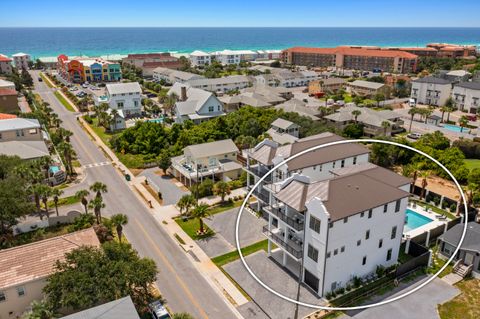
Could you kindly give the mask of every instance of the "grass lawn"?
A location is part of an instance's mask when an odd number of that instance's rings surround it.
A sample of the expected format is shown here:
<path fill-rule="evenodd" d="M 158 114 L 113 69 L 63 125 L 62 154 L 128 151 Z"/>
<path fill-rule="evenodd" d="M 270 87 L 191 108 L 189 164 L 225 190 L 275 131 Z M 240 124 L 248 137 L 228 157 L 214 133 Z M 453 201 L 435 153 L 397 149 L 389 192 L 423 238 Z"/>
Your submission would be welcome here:
<path fill-rule="evenodd" d="M 61 92 L 55 91 L 54 94 L 57 98 L 67 110 L 71 112 L 75 112 L 74 108 L 72 106 L 60 93 Z"/>
<path fill-rule="evenodd" d="M 212 258 L 212 261 L 219 267 L 221 267 L 238 259 L 240 259 L 240 257 L 239 253 L 235 250 L 235 251 L 230 252 L 223 255 Z M 254 253 L 260 250 L 261 250 L 267 251 L 268 245 L 268 240 L 266 239 L 261 241 L 260 241 L 249 246 L 243 247 L 241 250 L 243 255 L 246 256 Z"/>
<path fill-rule="evenodd" d="M 199 231 L 200 225 L 199 220 L 196 218 L 188 219 L 185 221 L 181 218 L 180 218 L 175 219 L 175 220 L 179 226 L 183 229 L 185 233 L 193 239 L 196 240 L 210 237 L 214 235 L 215 233 L 212 229 L 208 228 L 208 227 L 204 222 L 204 229 L 206 232 L 206 234 L 199 236 L 197 233 L 198 229 Z"/>
<path fill-rule="evenodd" d="M 438 311 L 441 319 L 473 319 L 480 318 L 480 280 L 476 279 L 465 279 L 454 286 L 461 290 L 461 294 L 450 301 L 438 306 Z"/>
<path fill-rule="evenodd" d="M 441 259 L 437 257 L 438 246 L 436 246 L 432 248 L 432 262 L 431 267 L 428 268 L 428 273 L 433 274 L 437 273 L 445 264 L 446 260 Z M 453 268 L 453 265 L 449 264 L 445 269 L 445 270 L 440 273 L 439 276 L 441 278 L 448 274 L 452 272 Z"/>
<path fill-rule="evenodd" d="M 78 199 L 74 196 L 69 196 L 67 197 L 59 198 L 58 205 L 59 206 L 70 205 L 81 202 L 80 201 L 80 199 Z M 48 202 L 49 208 L 54 207 L 54 203 L 52 199 Z"/>
<path fill-rule="evenodd" d="M 105 144 L 110 147 L 110 139 L 116 134 L 113 134 L 109 132 L 106 131 L 104 127 L 98 126 L 98 119 L 94 118 L 92 124 L 89 124 L 92 129 Z"/>
<path fill-rule="evenodd" d="M 211 215 L 218 214 L 236 207 L 240 207 L 242 205 L 243 201 L 244 200 L 240 200 L 238 201 L 232 202 L 228 202 L 228 201 L 222 204 L 219 204 L 209 209 L 209 211 Z"/>
<path fill-rule="evenodd" d="M 54 87 L 51 83 L 49 79 L 47 79 L 47 77 L 42 73 L 40 73 L 40 76 L 45 84 L 50 88 L 53 88 Z"/>
<path fill-rule="evenodd" d="M 478 159 L 465 159 L 464 161 L 467 167 L 467 168 L 471 170 L 471 169 L 480 168 L 480 160 Z"/>

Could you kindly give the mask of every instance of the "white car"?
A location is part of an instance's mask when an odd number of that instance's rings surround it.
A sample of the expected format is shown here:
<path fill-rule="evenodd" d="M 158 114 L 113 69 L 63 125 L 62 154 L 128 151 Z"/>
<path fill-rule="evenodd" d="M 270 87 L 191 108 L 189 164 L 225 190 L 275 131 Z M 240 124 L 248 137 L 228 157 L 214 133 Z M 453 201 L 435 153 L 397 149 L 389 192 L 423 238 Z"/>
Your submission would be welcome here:
<path fill-rule="evenodd" d="M 171 316 L 161 302 L 157 300 L 149 304 L 148 307 L 153 319 L 171 319 Z"/>
<path fill-rule="evenodd" d="M 412 98 L 413 99 L 409 99 L 409 106 L 411 107 L 415 107 L 416 105 L 416 100 Z"/>
<path fill-rule="evenodd" d="M 415 139 L 416 140 L 422 137 L 422 134 L 413 132 L 414 133 L 410 133 L 406 136 L 412 139 Z"/>

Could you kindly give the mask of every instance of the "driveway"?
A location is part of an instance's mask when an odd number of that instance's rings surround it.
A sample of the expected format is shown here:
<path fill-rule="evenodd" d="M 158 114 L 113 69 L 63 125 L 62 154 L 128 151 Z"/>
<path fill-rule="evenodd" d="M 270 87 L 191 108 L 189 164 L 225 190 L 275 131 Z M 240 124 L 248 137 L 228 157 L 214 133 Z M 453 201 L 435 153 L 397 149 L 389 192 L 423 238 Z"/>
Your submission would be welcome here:
<path fill-rule="evenodd" d="M 381 306 L 354 312 L 350 312 L 339 318 L 344 319 L 354 318 L 357 319 L 384 318 L 407 319 L 440 319 L 437 310 L 437 305 L 445 303 L 460 293 L 458 289 L 448 284 L 441 279 L 435 278 L 430 284 L 413 294 L 394 302 Z M 407 283 L 402 290 L 389 294 L 391 296 L 397 296 L 418 286 L 422 280 L 418 280 L 415 284 Z M 376 299 L 375 302 L 386 298 L 386 295 Z M 373 301 L 369 301 L 371 304 Z"/>
<path fill-rule="evenodd" d="M 226 272 L 250 295 L 255 302 L 250 302 L 238 308 L 241 314 L 247 319 L 262 319 L 266 317 L 284 319 L 291 319 L 295 318 L 296 305 L 285 300 L 271 293 L 253 279 L 244 267 L 241 261 L 238 260 L 223 267 Z M 286 272 L 283 268 L 270 258 L 268 258 L 265 251 L 260 251 L 245 258 L 248 265 L 261 280 L 275 290 L 293 299 L 297 299 L 298 283 L 297 279 Z M 324 302 L 304 287 L 300 286 L 299 300 L 305 302 L 316 304 L 324 304 Z M 298 310 L 298 318 L 301 318 L 315 311 L 313 309 L 300 306 Z"/>
<path fill-rule="evenodd" d="M 163 205 L 175 205 L 182 196 L 191 193 L 185 189 L 183 185 L 169 176 L 162 176 L 156 173 L 160 170 L 157 168 L 151 168 L 149 169 L 145 169 L 140 175 L 148 178 L 151 185 L 153 189 L 162 193 L 163 201 Z"/>
<path fill-rule="evenodd" d="M 234 208 L 222 213 L 216 214 L 205 219 L 204 220 L 207 225 L 216 232 L 215 236 L 201 240 L 196 241 L 209 257 L 213 257 L 225 254 L 236 249 L 235 240 L 235 225 L 239 208 Z M 262 227 L 268 223 L 264 219 L 260 218 L 245 210 L 241 217 L 239 231 L 240 243 L 242 247 L 247 246 L 265 239 L 262 233 Z"/>

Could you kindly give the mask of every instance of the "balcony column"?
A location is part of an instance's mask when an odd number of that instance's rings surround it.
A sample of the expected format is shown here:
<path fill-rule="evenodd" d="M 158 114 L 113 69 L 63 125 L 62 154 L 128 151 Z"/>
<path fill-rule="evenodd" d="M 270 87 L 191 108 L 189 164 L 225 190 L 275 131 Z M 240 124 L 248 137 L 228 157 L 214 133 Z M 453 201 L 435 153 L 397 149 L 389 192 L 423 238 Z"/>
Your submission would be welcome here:
<path fill-rule="evenodd" d="M 283 252 L 282 266 L 285 267 L 286 267 L 287 261 L 287 254 L 284 250 Z"/>

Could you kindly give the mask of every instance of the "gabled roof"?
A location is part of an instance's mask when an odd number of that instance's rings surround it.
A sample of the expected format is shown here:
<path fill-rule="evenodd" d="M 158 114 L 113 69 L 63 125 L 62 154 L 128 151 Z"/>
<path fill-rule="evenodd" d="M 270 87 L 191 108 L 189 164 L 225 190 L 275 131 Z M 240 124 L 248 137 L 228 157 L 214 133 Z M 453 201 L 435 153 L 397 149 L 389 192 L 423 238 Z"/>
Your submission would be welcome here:
<path fill-rule="evenodd" d="M 10 119 L 6 119 L 0 120 L 0 132 L 4 131 L 8 131 L 21 129 L 25 129 L 40 128 L 40 124 L 38 120 L 37 119 L 21 118 L 12 118 Z"/>
<path fill-rule="evenodd" d="M 13 60 L 4 55 L 0 54 L 0 62 L 10 62 Z"/>
<path fill-rule="evenodd" d="M 353 174 L 362 174 L 395 187 L 399 187 L 410 184 L 412 180 L 385 168 L 376 165 L 368 162 L 364 163 L 355 165 L 342 168 L 335 169 L 331 171 L 333 175 L 339 176 L 343 176 Z"/>
<path fill-rule="evenodd" d="M 462 244 L 461 249 L 465 250 L 474 251 L 480 253 L 480 224 L 473 222 L 469 222 L 467 225 L 467 231 L 464 240 Z M 446 242 L 456 247 L 459 244 L 461 236 L 463 232 L 464 224 L 458 224 L 453 227 L 445 233 L 440 236 L 439 240 Z"/>
<path fill-rule="evenodd" d="M 190 85 L 176 82 L 170 89 L 167 94 L 170 95 L 173 93 L 180 97 L 181 95 L 181 88 L 186 86 L 187 101 L 180 101 L 175 104 L 177 109 L 179 113 L 185 115 L 194 113 L 199 111 L 202 107 L 208 100 L 212 96 L 216 98 L 213 93 L 208 91 L 196 88 L 190 87 Z M 221 104 L 220 100 L 218 104 Z"/>
<path fill-rule="evenodd" d="M 305 53 L 317 54 L 332 55 L 340 54 L 344 55 L 353 56 L 385 57 L 390 58 L 400 57 L 401 58 L 414 59 L 418 56 L 404 51 L 384 49 L 372 48 L 357 48 L 346 46 L 340 46 L 335 48 L 317 48 L 299 47 L 295 47 L 285 50 L 286 52 Z"/>
<path fill-rule="evenodd" d="M 282 118 L 277 118 L 276 120 L 272 122 L 271 126 L 274 126 L 286 130 L 293 126 L 294 127 L 299 127 L 298 125 L 290 121 L 286 120 Z"/>
<path fill-rule="evenodd" d="M 140 319 L 136 310 L 135 306 L 132 301 L 130 296 L 122 298 L 88 309 L 66 316 L 61 319 L 117 319 L 121 318 L 136 319 Z"/>
<path fill-rule="evenodd" d="M 55 264 L 56 260 L 63 260 L 65 254 L 84 245 L 100 247 L 100 244 L 93 228 L 87 229 L 20 246 L 8 249 L 0 250 L 0 288 L 5 288 L 19 285 L 36 280 L 45 278 L 54 272 Z"/>
<path fill-rule="evenodd" d="M 132 82 L 128 83 L 121 83 L 107 84 L 106 86 L 106 90 L 111 94 L 120 94 L 137 93 L 141 93 L 142 91 L 140 84 L 137 82 Z"/>
<path fill-rule="evenodd" d="M 225 139 L 225 140 L 193 145 L 188 146 L 184 148 L 184 153 L 187 152 L 191 154 L 195 158 L 202 158 L 216 156 L 231 153 L 237 153 L 240 151 L 235 144 L 231 139 Z"/>
<path fill-rule="evenodd" d="M 421 78 L 411 81 L 415 83 L 420 83 L 437 84 L 442 85 L 451 84 L 452 82 L 452 81 L 441 78 L 436 77 L 432 76 L 428 76 Z"/>
<path fill-rule="evenodd" d="M 4 88 L 0 88 L 0 96 L 15 96 L 17 95 L 17 91 L 14 89 Z"/>
<path fill-rule="evenodd" d="M 210 56 L 210 54 L 203 51 L 197 50 L 193 51 L 191 54 L 190 52 L 190 56 Z"/>

